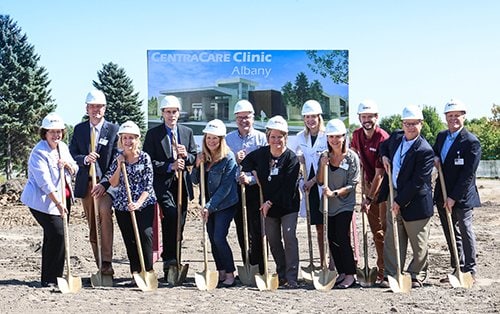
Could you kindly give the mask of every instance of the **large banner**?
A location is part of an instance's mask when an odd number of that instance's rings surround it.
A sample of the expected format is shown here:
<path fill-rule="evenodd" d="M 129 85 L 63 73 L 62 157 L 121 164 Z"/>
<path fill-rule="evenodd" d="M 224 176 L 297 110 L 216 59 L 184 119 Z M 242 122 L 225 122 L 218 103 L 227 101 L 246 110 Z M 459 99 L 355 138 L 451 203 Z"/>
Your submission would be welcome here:
<path fill-rule="evenodd" d="M 267 119 L 278 114 L 288 119 L 292 133 L 303 128 L 301 113 L 302 104 L 309 99 L 315 99 L 321 103 L 325 120 L 336 118 L 348 121 L 348 50 L 147 50 L 148 66 L 148 114 L 150 127 L 161 122 L 161 113 L 157 107 L 164 95 L 173 95 L 179 98 L 182 105 L 180 120 L 193 128 L 198 135 L 205 122 L 217 118 L 225 121 L 230 129 L 235 126 L 233 111 L 235 103 L 241 99 L 247 99 L 253 104 L 255 111 L 256 128 L 263 128 Z"/>

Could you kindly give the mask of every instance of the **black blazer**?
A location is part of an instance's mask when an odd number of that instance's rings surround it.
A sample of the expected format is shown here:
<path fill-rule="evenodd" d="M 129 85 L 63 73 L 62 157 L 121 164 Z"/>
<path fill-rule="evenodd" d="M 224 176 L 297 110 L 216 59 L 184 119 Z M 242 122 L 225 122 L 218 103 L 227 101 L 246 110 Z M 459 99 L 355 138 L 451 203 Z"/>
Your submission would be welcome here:
<path fill-rule="evenodd" d="M 84 165 L 84 157 L 90 153 L 90 121 L 84 121 L 75 126 L 74 131 L 69 148 L 71 154 L 79 166 L 79 170 L 76 176 L 75 191 L 74 190 L 75 197 L 82 198 L 86 196 L 88 188 L 90 165 Z M 118 134 L 119 125 L 104 121 L 99 137 L 97 149 L 96 151 L 100 156 L 97 162 L 104 176 L 117 152 Z M 103 178 L 100 182 L 107 190 L 110 185 L 107 179 Z"/>
<path fill-rule="evenodd" d="M 444 161 L 441 160 L 441 165 L 443 172 L 447 192 L 447 196 L 456 201 L 454 208 L 467 208 L 480 207 L 481 204 L 476 184 L 476 173 L 481 157 L 481 148 L 480 143 L 476 136 L 469 132 L 467 129 L 463 128 L 459 133 L 450 148 Z M 435 144 L 433 148 L 435 153 L 439 157 L 445 140 L 448 134 L 447 130 L 440 132 L 437 136 Z M 438 205 L 443 206 L 443 201 L 441 187 L 439 180 L 436 184 L 434 196 L 434 200 Z M 463 164 L 455 163 L 455 159 L 459 159 L 463 160 Z"/>
<path fill-rule="evenodd" d="M 171 144 L 167 132 L 165 123 L 148 130 L 144 141 L 143 150 L 149 154 L 152 161 L 154 173 L 154 179 L 153 183 L 155 192 L 159 199 L 166 191 L 169 190 L 174 177 L 174 172 L 168 172 L 169 165 L 175 162 L 171 153 Z M 185 160 L 187 167 L 195 164 L 197 152 L 193 132 L 189 127 L 177 124 L 178 136 L 179 143 L 185 146 L 189 156 Z M 193 200 L 194 196 L 191 178 L 188 171 L 183 171 L 183 179 L 184 185 L 188 194 L 189 200 Z"/>
<path fill-rule="evenodd" d="M 404 220 L 409 221 L 424 219 L 433 216 L 433 210 L 431 177 L 433 166 L 434 155 L 431 145 L 420 135 L 408 151 L 400 170 L 397 180 L 397 195 L 394 200 L 400 205 L 401 210 L 401 214 Z M 392 161 L 395 154 L 402 140 L 404 134 L 403 131 L 396 131 L 391 134 L 390 138 L 383 143 L 380 148 L 381 156 L 386 156 Z M 387 187 L 383 190 L 385 199 L 387 199 L 388 191 L 388 184 Z"/>

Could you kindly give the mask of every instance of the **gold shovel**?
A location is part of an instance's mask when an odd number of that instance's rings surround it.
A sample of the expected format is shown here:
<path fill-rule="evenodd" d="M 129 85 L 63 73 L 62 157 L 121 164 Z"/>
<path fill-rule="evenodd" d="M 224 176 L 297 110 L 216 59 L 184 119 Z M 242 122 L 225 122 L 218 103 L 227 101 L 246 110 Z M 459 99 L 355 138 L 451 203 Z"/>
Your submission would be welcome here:
<path fill-rule="evenodd" d="M 250 286 L 255 286 L 255 276 L 259 271 L 258 265 L 250 265 L 249 250 L 248 225 L 248 220 L 246 202 L 246 191 L 245 184 L 241 184 L 242 205 L 243 227 L 244 244 L 245 256 L 245 261 L 243 266 L 237 266 L 238 272 L 239 277 L 241 282 L 245 285 Z"/>
<path fill-rule="evenodd" d="M 195 283 L 199 290 L 206 291 L 212 290 L 216 288 L 218 283 L 218 274 L 216 271 L 208 270 L 208 257 L 207 230 L 206 223 L 202 218 L 203 229 L 203 238 L 204 260 L 204 270 L 201 272 L 195 272 Z M 200 162 L 200 184 L 201 204 L 202 210 L 205 206 L 205 179 L 204 162 Z"/>
<path fill-rule="evenodd" d="M 325 195 L 323 195 L 323 231 L 326 238 L 323 243 L 324 252 L 325 255 L 323 260 L 321 269 L 313 272 L 313 282 L 315 289 L 322 291 L 326 291 L 331 290 L 334 285 L 337 276 L 337 272 L 329 270 L 327 263 L 327 260 L 329 260 L 328 235 L 328 197 Z M 324 167 L 323 175 L 324 185 L 328 186 L 328 163 Z"/>
<path fill-rule="evenodd" d="M 267 236 L 265 230 L 265 218 L 261 211 L 260 217 L 261 223 L 261 233 L 263 245 L 263 253 L 264 271 L 264 275 L 256 274 L 255 277 L 255 281 L 257 286 L 260 291 L 275 291 L 279 287 L 279 283 L 278 274 L 275 273 L 271 275 L 268 271 L 268 245 Z M 261 187 L 259 183 L 260 203 L 263 204 L 264 202 L 263 195 Z M 257 178 L 257 175 L 254 176 Z"/>
<path fill-rule="evenodd" d="M 472 276 L 471 272 L 463 273 L 460 268 L 460 264 L 454 229 L 454 226 L 451 215 L 451 209 L 445 208 L 446 212 L 448 226 L 450 237 L 450 241 L 452 245 L 452 254 L 454 255 L 455 263 L 455 272 L 451 274 L 448 274 L 449 281 L 453 288 L 464 288 L 468 289 L 472 287 L 474 283 L 474 279 Z M 439 177 L 443 196 L 443 201 L 446 206 L 447 192 L 442 169 L 440 164 L 438 168 L 439 173 Z"/>
<path fill-rule="evenodd" d="M 94 274 L 91 274 L 90 279 L 92 287 L 97 287 L 101 286 L 106 287 L 113 287 L 113 275 L 105 275 L 101 273 L 102 265 L 101 240 L 101 234 L 99 212 L 98 202 L 97 197 L 93 197 L 94 221 L 96 230 L 98 261 L 97 259 L 98 267 L 98 272 Z M 96 172 L 95 163 L 90 163 L 90 172 L 92 183 L 92 189 L 97 185 L 97 177 Z M 91 134 L 91 138 L 90 142 L 91 152 L 95 152 L 95 134 L 92 130 Z"/>
<path fill-rule="evenodd" d="M 399 241 L 397 221 L 397 217 L 393 214 L 392 210 L 392 206 L 394 201 L 394 194 L 392 178 L 392 172 L 390 167 L 387 174 L 388 175 L 389 183 L 390 200 L 389 209 L 391 211 L 393 231 L 393 235 L 396 257 L 396 262 L 397 268 L 395 277 L 391 276 L 388 276 L 389 285 L 391 290 L 395 293 L 408 293 L 411 289 L 411 276 L 408 274 L 403 274 L 401 270 L 401 265 L 399 245 Z"/>
<path fill-rule="evenodd" d="M 366 219 L 367 221 L 367 216 L 366 212 L 362 211 L 361 213 L 362 217 L 362 222 L 363 244 L 364 264 L 364 268 L 357 268 L 357 278 L 359 282 L 362 287 L 370 287 L 374 285 L 376 281 L 377 277 L 377 268 L 375 267 L 370 268 L 368 264 L 368 235 L 367 224 Z M 362 198 L 365 193 L 364 179 L 363 168 L 360 169 L 361 176 Z"/>
<path fill-rule="evenodd" d="M 135 211 L 130 211 L 131 219 L 133 227 L 141 269 L 140 273 L 134 272 L 133 277 L 136 283 L 140 290 L 145 291 L 155 291 L 158 287 L 158 280 L 154 270 L 146 272 L 144 259 L 140 236 L 139 233 L 135 213 Z M 125 163 L 121 163 L 122 171 L 126 188 L 128 201 L 130 203 L 133 201 L 130 189 L 126 167 Z"/>
<path fill-rule="evenodd" d="M 181 254 L 182 236 L 181 232 L 182 226 L 182 188 L 183 170 L 177 170 L 178 185 L 177 198 L 177 224 L 176 247 L 176 265 L 170 265 L 167 278 L 167 282 L 172 285 L 176 286 L 182 284 L 186 278 L 189 266 L 188 264 L 181 265 Z"/>
<path fill-rule="evenodd" d="M 63 225 L 65 244 L 65 254 L 67 270 L 66 278 L 58 277 L 57 280 L 59 290 L 63 293 L 76 293 L 81 290 L 82 284 L 81 277 L 71 276 L 70 253 L 69 230 L 67 216 L 66 212 L 64 212 L 62 217 L 63 221 Z M 65 185 L 64 167 L 61 167 L 60 172 L 60 180 L 61 200 L 62 204 L 66 204 Z"/>

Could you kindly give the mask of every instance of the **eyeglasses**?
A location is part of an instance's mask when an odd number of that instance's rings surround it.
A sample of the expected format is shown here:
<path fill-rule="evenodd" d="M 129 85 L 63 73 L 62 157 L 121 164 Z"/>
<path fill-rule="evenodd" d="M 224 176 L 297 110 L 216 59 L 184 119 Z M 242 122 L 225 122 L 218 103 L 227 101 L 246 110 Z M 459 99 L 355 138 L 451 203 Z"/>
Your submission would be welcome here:
<path fill-rule="evenodd" d="M 241 121 L 245 120 L 249 120 L 254 116 L 250 115 L 246 115 L 248 116 L 236 116 L 236 120 Z"/>
<path fill-rule="evenodd" d="M 419 122 L 403 122 L 403 126 L 408 128 L 411 127 L 415 127 L 421 124 L 420 120 Z"/>

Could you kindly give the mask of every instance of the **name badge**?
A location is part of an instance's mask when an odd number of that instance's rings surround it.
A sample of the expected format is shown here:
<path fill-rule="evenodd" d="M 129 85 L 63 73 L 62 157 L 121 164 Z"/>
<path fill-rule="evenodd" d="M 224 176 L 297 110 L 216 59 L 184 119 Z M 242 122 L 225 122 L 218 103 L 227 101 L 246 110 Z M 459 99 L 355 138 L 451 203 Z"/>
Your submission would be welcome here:
<path fill-rule="evenodd" d="M 136 170 L 139 171 L 143 171 L 145 167 L 144 164 L 140 164 L 136 166 Z"/>
<path fill-rule="evenodd" d="M 454 164 L 457 165 L 464 165 L 464 159 L 462 158 L 457 158 L 455 159 L 454 160 Z"/>
<path fill-rule="evenodd" d="M 108 139 L 104 138 L 100 138 L 98 144 L 100 145 L 107 146 L 108 142 Z"/>
<path fill-rule="evenodd" d="M 349 165 L 344 159 L 339 166 L 339 168 L 343 169 L 347 171 L 349 169 Z"/>
<path fill-rule="evenodd" d="M 272 169 L 270 173 L 271 177 L 272 176 L 278 175 L 279 171 L 279 169 L 277 168 L 272 168 Z"/>

